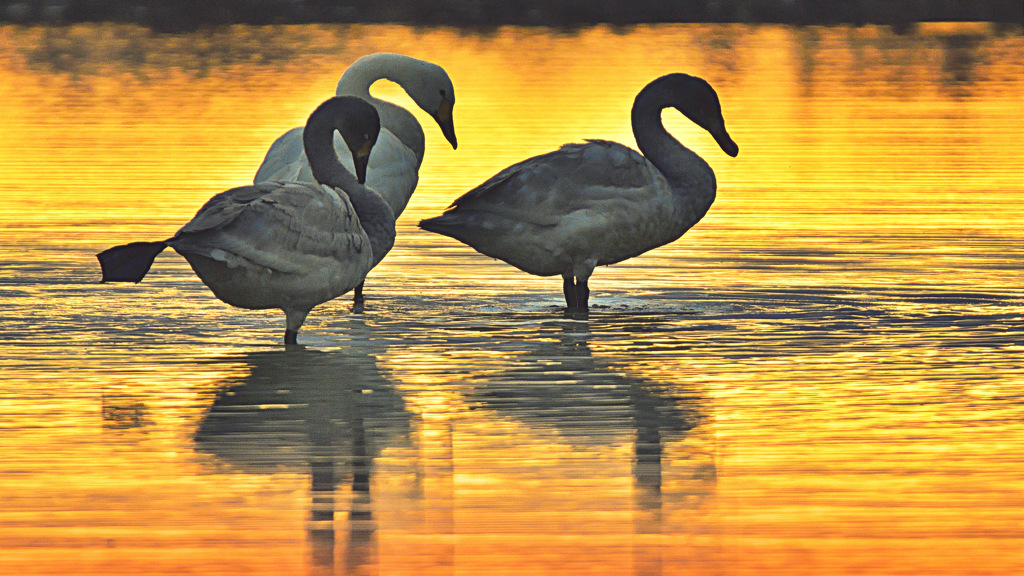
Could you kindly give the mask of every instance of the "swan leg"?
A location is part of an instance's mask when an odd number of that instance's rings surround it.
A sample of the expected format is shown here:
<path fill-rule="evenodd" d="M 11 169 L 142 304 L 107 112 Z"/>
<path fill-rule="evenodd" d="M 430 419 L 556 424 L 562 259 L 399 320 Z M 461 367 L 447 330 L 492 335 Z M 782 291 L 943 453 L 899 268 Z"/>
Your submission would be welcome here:
<path fill-rule="evenodd" d="M 357 285 L 354 290 L 353 297 L 353 303 L 358 304 L 362 304 L 364 301 L 363 289 L 365 280 Z"/>
<path fill-rule="evenodd" d="M 285 309 L 286 319 L 286 329 L 284 339 L 285 345 L 293 345 L 297 344 L 297 334 L 311 308 L 305 309 Z"/>
<path fill-rule="evenodd" d="M 590 291 L 588 285 L 588 279 L 578 279 L 575 287 L 576 297 L 576 309 L 579 311 L 584 312 L 588 311 L 588 303 Z"/>
<path fill-rule="evenodd" d="M 563 273 L 563 292 L 566 302 L 566 307 L 570 310 L 576 308 L 576 287 L 573 276 L 571 272 Z"/>
<path fill-rule="evenodd" d="M 575 288 L 575 310 L 582 312 L 587 312 L 590 291 L 588 285 L 588 281 L 596 266 L 596 260 L 588 260 L 578 264 L 574 264 Z"/>

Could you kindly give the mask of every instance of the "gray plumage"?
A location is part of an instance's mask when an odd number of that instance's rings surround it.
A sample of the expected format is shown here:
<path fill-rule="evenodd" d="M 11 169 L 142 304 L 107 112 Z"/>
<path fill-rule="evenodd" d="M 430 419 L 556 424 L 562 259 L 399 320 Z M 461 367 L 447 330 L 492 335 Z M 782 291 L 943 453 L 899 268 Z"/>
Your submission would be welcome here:
<path fill-rule="evenodd" d="M 726 132 L 716 93 L 704 80 L 682 74 L 671 74 L 651 82 L 638 94 L 631 113 L 635 138 L 643 154 L 614 142 L 593 139 L 581 144 L 568 144 L 553 152 L 527 159 L 505 169 L 453 202 L 443 215 L 420 222 L 421 228 L 457 239 L 485 255 L 499 259 L 523 271 L 540 276 L 562 275 L 564 292 L 568 308 L 587 310 L 589 291 L 587 281 L 596 266 L 617 263 L 678 239 L 706 214 L 716 195 L 715 175 L 707 163 L 668 134 L 659 118 L 663 108 L 673 107 L 710 132 L 726 153 L 734 157 L 739 151 Z"/>
<path fill-rule="evenodd" d="M 318 183 L 270 182 L 236 188 L 215 195 L 171 238 L 161 242 L 144 242 L 115 247 L 98 254 L 105 281 L 142 281 L 157 254 L 167 245 L 175 249 L 219 299 L 234 306 L 251 309 L 281 308 L 287 316 L 285 343 L 295 343 L 297 332 L 312 307 L 348 292 L 361 283 L 367 273 L 379 260 L 374 253 L 386 253 L 395 242 L 394 213 L 379 194 L 363 186 L 367 159 L 380 127 L 375 108 L 354 97 L 335 97 L 322 104 L 308 119 L 303 141 Z M 332 145 L 333 132 L 338 131 L 352 154 L 358 177 L 352 175 L 339 162 Z"/>

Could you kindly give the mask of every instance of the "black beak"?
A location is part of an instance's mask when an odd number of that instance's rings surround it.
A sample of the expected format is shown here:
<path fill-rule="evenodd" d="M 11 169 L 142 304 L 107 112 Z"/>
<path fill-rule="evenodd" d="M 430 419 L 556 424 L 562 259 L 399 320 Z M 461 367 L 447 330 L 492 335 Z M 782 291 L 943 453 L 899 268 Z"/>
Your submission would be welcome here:
<path fill-rule="evenodd" d="M 369 158 L 369 154 L 361 155 L 357 154 L 353 156 L 355 170 L 358 181 L 361 184 L 365 184 L 366 175 Z"/>
<path fill-rule="evenodd" d="M 712 131 L 712 135 L 723 151 L 730 156 L 735 158 L 738 154 L 738 145 L 734 142 L 726 131 L 724 127 L 719 130 Z"/>

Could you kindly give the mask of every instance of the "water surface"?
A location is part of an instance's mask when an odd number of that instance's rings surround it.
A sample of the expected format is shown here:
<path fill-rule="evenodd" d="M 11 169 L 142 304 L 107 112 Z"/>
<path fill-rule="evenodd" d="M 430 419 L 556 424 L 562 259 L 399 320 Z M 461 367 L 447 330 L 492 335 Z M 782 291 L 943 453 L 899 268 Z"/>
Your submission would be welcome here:
<path fill-rule="evenodd" d="M 486 34 L 380 26 L 234 28 L 183 35 L 158 35 L 130 26 L 0 27 L 0 229 L 0 336 L 0 574 L 1007 574 L 1024 570 L 1024 303 L 1022 37 L 977 26 L 929 26 L 899 37 L 887 29 L 693 25 L 560 33 L 511 27 Z M 398 51 L 440 63 L 454 79 L 459 150 L 452 151 L 430 118 L 416 109 L 428 139 L 419 187 L 400 222 L 397 247 L 367 280 L 368 304 L 355 314 L 348 296 L 314 309 L 300 335 L 303 349 L 283 350 L 281 313 L 235 310 L 215 299 L 177 255 L 167 252 L 139 286 L 100 286 L 95 253 L 116 243 L 168 237 L 212 194 L 250 181 L 269 143 L 331 93 L 345 65 L 374 51 Z M 559 281 L 528 276 L 414 225 L 508 164 L 584 137 L 633 143 L 628 121 L 633 96 L 649 79 L 677 70 L 699 75 L 715 85 L 740 156 L 730 159 L 700 130 L 666 111 L 667 127 L 714 166 L 719 196 L 707 217 L 679 241 L 593 275 L 594 309 L 586 319 L 563 315 Z M 413 108 L 402 91 L 385 83 L 374 92 Z"/>

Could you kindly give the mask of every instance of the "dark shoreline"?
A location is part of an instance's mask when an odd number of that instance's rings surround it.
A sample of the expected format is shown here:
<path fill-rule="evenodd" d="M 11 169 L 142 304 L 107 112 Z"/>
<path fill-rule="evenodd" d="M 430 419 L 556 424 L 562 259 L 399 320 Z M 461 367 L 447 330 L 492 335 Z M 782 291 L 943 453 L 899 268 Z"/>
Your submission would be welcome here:
<path fill-rule="evenodd" d="M 603 24 L 618 26 L 658 23 L 770 23 L 801 25 L 888 25 L 898 32 L 910 30 L 915 23 L 933 21 L 977 21 L 1024 26 L 1024 3 L 1020 0 L 767 0 L 659 0 L 653 1 L 627 0 L 436 0 L 383 0 L 364 2 L 321 0 L 152 0 L 145 2 L 137 0 L 0 0 L 0 22 L 23 24 L 66 24 L 90 22 L 135 23 L 160 32 L 185 32 L 210 27 L 237 24 L 389 23 L 425 26 L 449 26 L 465 28 L 492 28 L 505 25 L 536 26 L 571 29 Z"/>

